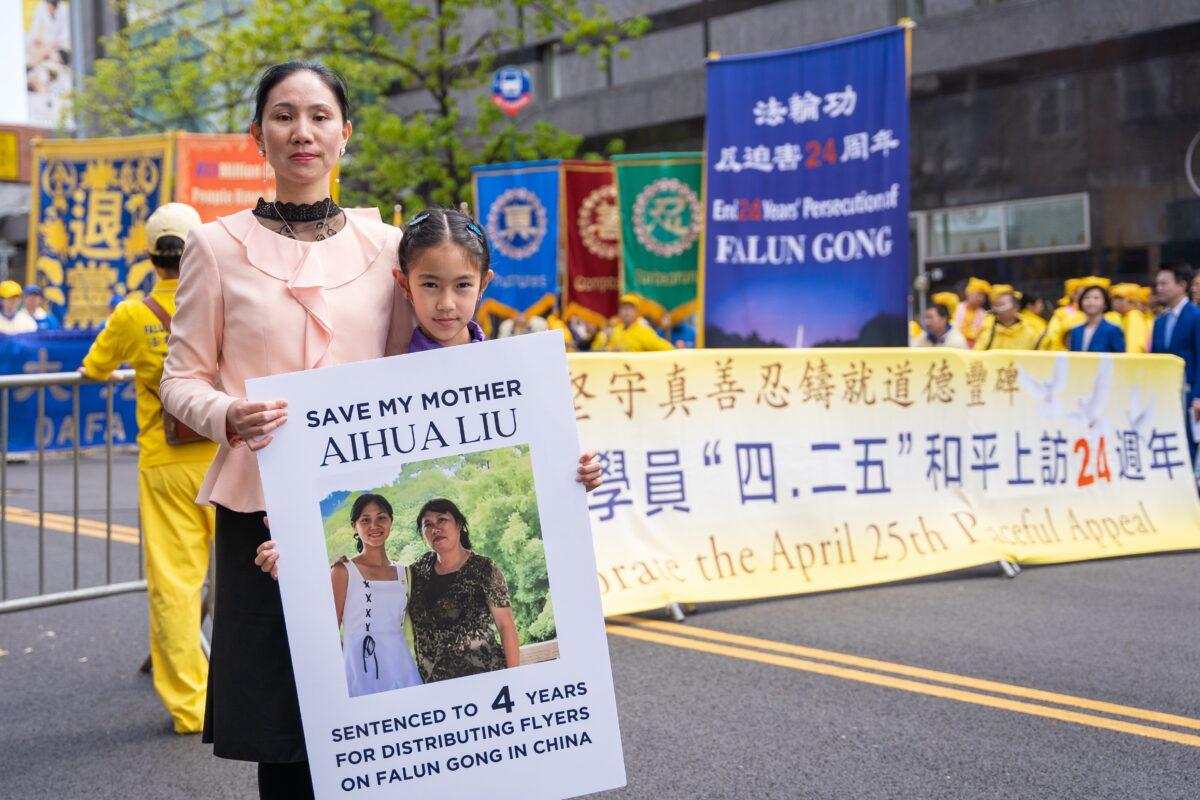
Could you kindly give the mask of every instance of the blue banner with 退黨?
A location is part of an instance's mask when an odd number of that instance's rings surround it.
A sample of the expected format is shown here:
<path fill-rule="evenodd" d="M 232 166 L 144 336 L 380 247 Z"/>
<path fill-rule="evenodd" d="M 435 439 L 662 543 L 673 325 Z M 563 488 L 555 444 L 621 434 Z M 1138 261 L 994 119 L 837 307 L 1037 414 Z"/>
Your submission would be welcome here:
<path fill-rule="evenodd" d="M 712 59 L 707 66 L 706 224 L 703 286 L 704 344 L 709 347 L 903 345 L 906 341 L 908 254 L 909 170 L 906 29 L 900 27 L 794 50 Z"/>

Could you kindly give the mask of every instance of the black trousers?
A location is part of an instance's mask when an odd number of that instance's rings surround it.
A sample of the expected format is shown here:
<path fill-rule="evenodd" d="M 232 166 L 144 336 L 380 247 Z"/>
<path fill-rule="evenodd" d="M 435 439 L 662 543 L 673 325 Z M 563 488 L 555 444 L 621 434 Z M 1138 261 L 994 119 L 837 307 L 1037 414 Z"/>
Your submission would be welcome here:
<path fill-rule="evenodd" d="M 292 763 L 258 763 L 259 800 L 313 800 L 314 794 L 308 761 Z"/>
<path fill-rule="evenodd" d="M 203 741 L 213 744 L 214 755 L 223 758 L 259 762 L 274 766 L 307 762 L 297 696 L 278 584 L 254 564 L 256 548 L 269 537 L 262 513 L 240 513 L 218 506 L 216 513 L 215 546 L 215 601 L 208 690 Z M 303 764 L 303 774 L 307 780 L 307 765 Z"/>

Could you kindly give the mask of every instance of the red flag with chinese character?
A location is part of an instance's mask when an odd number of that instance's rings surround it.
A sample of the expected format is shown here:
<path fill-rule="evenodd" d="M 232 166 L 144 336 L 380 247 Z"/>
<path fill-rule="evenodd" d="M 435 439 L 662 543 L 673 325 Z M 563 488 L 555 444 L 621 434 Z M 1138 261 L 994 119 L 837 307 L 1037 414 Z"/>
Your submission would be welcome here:
<path fill-rule="evenodd" d="M 616 190 L 611 163 L 598 161 L 564 161 L 562 165 L 564 176 L 563 192 L 566 235 L 567 279 L 563 289 L 564 301 L 563 316 L 580 315 L 601 326 L 616 313 L 619 290 L 619 272 L 618 261 L 620 229 Z"/>

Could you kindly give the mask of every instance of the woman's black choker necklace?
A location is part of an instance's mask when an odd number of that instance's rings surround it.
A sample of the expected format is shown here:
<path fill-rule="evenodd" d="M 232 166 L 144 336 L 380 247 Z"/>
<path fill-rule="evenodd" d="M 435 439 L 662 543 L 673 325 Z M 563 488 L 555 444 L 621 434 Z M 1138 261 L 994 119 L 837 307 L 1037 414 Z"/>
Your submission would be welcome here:
<path fill-rule="evenodd" d="M 268 202 L 260 197 L 252 213 L 260 218 L 283 221 L 290 223 L 298 223 L 322 221 L 335 216 L 341 211 L 340 207 L 328 197 L 315 203 L 292 203 Z"/>

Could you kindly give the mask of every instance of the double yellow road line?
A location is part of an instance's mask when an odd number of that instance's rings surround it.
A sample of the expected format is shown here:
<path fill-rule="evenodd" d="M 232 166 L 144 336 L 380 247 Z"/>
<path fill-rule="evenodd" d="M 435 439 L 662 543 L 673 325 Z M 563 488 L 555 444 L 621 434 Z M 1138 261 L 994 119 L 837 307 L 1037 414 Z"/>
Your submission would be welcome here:
<path fill-rule="evenodd" d="M 635 640 L 777 666 L 920 694 L 1196 747 L 1200 747 L 1200 735 L 1128 721 L 1135 720 L 1200 731 L 1200 720 L 1151 710 L 857 656 L 697 627 L 625 616 L 610 617 L 607 629 L 610 634 Z"/>
<path fill-rule="evenodd" d="M 4 514 L 8 523 L 37 529 L 38 524 L 38 513 L 34 510 L 8 505 Z M 43 512 L 43 522 L 45 529 L 66 533 L 74 533 L 74 517 L 50 512 Z M 103 540 L 107 538 L 106 526 L 104 522 L 85 518 L 79 518 L 79 532 L 81 536 Z M 113 523 L 112 528 L 112 541 L 125 544 L 137 544 L 139 540 L 137 528 Z"/>

